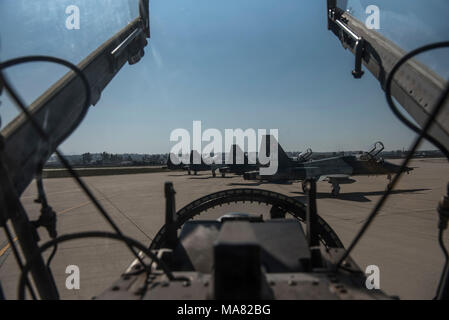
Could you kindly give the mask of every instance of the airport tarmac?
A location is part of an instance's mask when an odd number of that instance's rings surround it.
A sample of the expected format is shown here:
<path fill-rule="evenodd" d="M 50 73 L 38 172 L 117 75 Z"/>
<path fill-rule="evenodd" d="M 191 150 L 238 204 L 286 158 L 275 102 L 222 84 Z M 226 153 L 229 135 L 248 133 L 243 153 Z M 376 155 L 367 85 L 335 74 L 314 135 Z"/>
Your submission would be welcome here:
<path fill-rule="evenodd" d="M 380 286 L 386 293 L 399 296 L 403 299 L 433 299 L 444 262 L 443 255 L 437 243 L 437 203 L 446 190 L 449 174 L 449 166 L 445 159 L 414 159 L 410 165 L 416 168 L 409 175 L 405 174 L 379 215 L 351 256 L 363 270 L 369 265 L 377 265 L 380 270 Z M 165 202 L 163 191 L 165 181 L 173 181 L 176 192 L 176 205 L 178 209 L 196 199 L 209 193 L 226 189 L 247 187 L 267 189 L 306 201 L 299 184 L 261 184 L 234 176 L 212 178 L 210 172 L 201 172 L 196 176 L 190 176 L 180 170 L 167 173 L 156 173 L 110 176 L 100 176 L 83 178 L 124 233 L 148 245 L 163 223 Z M 89 239 L 61 244 L 51 265 L 62 299 L 90 299 L 113 283 L 134 259 L 124 245 L 113 240 Z M 325 182 L 318 183 L 318 212 L 335 230 L 344 244 L 348 245 L 385 189 L 387 182 L 386 176 L 356 177 L 357 183 L 341 186 L 341 193 L 336 199 L 330 195 L 331 186 Z M 111 229 L 76 184 L 71 178 L 45 179 L 44 182 L 49 203 L 58 214 L 58 235 L 76 232 Z M 5 235 L 0 232 L 0 280 L 7 299 L 16 299 L 19 271 Z M 31 219 L 38 218 L 40 207 L 33 201 L 36 197 L 36 189 L 34 183 L 23 193 L 22 202 Z M 66 267 L 75 264 L 80 270 L 80 290 L 70 290 L 66 288 Z M 42 241 L 49 240 L 45 230 L 40 230 Z M 238 210 L 232 206 L 214 214 Z M 449 247 L 449 231 L 444 236 Z"/>

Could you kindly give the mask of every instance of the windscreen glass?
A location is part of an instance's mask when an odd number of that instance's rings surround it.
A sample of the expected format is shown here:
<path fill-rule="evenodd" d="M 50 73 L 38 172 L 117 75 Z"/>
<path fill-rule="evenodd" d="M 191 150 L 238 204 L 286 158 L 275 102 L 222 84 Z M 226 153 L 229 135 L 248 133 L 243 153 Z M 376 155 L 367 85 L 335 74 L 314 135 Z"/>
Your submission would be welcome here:
<path fill-rule="evenodd" d="M 410 51 L 421 46 L 428 44 L 447 40 L 449 32 L 449 25 L 446 20 L 449 15 L 449 2 L 445 0 L 413 1 L 403 0 L 338 0 L 337 6 L 365 24 L 368 28 L 373 29 L 406 51 Z M 442 49 L 423 54 L 417 58 L 422 62 L 445 78 L 449 77 L 449 63 L 447 57 L 447 49 Z"/>
<path fill-rule="evenodd" d="M 152 0 L 149 7 L 151 37 L 123 42 L 123 61 L 129 61 L 110 79 L 109 49 L 102 52 L 102 59 L 91 61 L 89 79 L 93 88 L 105 78 L 109 81 L 96 104 L 90 107 L 84 120 L 59 147 L 68 161 L 122 232 L 149 248 L 154 241 L 161 241 L 160 231 L 172 211 L 204 210 L 194 217 L 182 216 L 188 222 L 210 221 L 252 215 L 256 224 L 273 218 L 280 222 L 285 211 L 278 206 L 284 198 L 290 207 L 307 208 L 309 201 L 306 179 L 316 179 L 318 215 L 335 231 L 346 249 L 383 195 L 415 139 L 415 133 L 401 123 L 390 110 L 378 80 L 365 64 L 363 78 L 354 79 L 355 56 L 328 27 L 327 0 Z M 444 260 L 437 239 L 437 203 L 446 193 L 449 165 L 433 144 L 423 142 L 378 216 L 351 255 L 351 259 L 367 277 L 373 265 L 380 269 L 380 290 L 403 299 L 434 299 Z M 0 61 L 30 55 L 50 55 L 77 64 L 139 16 L 139 0 L 0 0 Z M 449 1 L 445 0 L 340 0 L 336 3 L 343 10 L 406 52 L 425 44 L 449 39 Z M 135 258 L 127 247 L 114 239 L 91 239 L 60 243 L 50 264 L 61 299 L 99 299 L 106 288 L 113 288 Z M 48 204 L 56 214 L 58 235 L 113 230 L 61 161 L 53 153 L 44 165 L 42 181 Z M 5 74 L 28 106 L 69 70 L 49 63 L 30 63 L 6 69 Z M 33 157 L 41 144 L 33 143 L 34 131 L 30 129 L 20 143 L 4 134 L 6 125 L 18 115 L 16 108 L 4 90 L 0 95 L 1 132 L 9 149 L 2 159 Z M 259 235 L 281 250 L 263 255 L 275 263 L 274 268 L 264 264 L 261 270 L 279 276 L 277 268 L 289 266 L 277 258 L 283 256 L 309 270 L 314 270 L 307 260 L 298 259 L 289 239 L 303 239 L 303 233 L 278 233 L 279 229 L 268 229 Z M 4 232 L 0 229 L 0 283 L 7 299 L 16 299 L 20 271 L 14 258 L 12 247 Z M 185 251 L 186 246 L 161 255 L 164 261 L 185 261 L 184 267 L 214 251 L 200 251 L 196 243 L 214 246 L 208 231 L 200 232 L 205 238 L 189 241 L 192 251 Z M 418 55 L 417 59 L 445 78 L 449 78 L 449 48 Z M 20 202 L 32 222 L 41 216 L 43 204 L 37 202 L 38 188 L 35 180 L 21 193 Z M 59 113 L 52 123 L 72 117 L 65 112 L 82 93 L 69 87 L 63 101 L 56 103 Z M 177 290 L 213 290 L 214 285 L 185 285 L 184 281 L 169 286 L 149 285 L 148 289 Z M 237 189 L 259 190 L 265 197 L 274 191 L 271 204 L 260 198 L 245 198 Z M 12 165 L 5 161 L 18 180 L 27 173 L 21 159 Z M 79 287 L 71 284 L 73 265 L 79 269 Z M 170 196 L 165 182 L 173 183 L 175 201 L 168 207 Z M 39 227 L 40 245 L 49 240 L 48 231 Z M 169 154 L 185 156 L 186 163 L 173 163 Z M 119 285 L 119 289 L 144 290 L 139 280 L 135 286 Z M 233 144 L 243 151 L 235 154 L 242 163 L 232 163 Z M 311 285 L 306 294 L 314 299 L 313 290 L 324 288 L 320 280 L 320 286 Z M 179 235 L 194 236 L 185 226 L 179 225 Z M 4 184 L 0 183 L 0 199 L 6 199 Z M 292 285 L 288 292 L 305 289 L 303 285 Z M 339 253 L 321 246 L 323 255 Z M 285 287 L 276 280 L 276 286 L 261 286 L 278 290 Z M 342 297 L 358 297 L 347 291 L 345 284 Z M 176 262 L 170 266 L 177 273 L 181 265 Z M 14 228 L 14 244 L 21 244 Z M 49 249 L 44 255 L 45 263 L 52 253 Z M 138 270 L 132 269 L 133 274 L 145 276 Z"/>
<path fill-rule="evenodd" d="M 31 55 L 41 55 L 52 56 L 67 60 L 72 63 L 77 64 L 107 40 L 139 16 L 139 0 L 61 0 L 57 1 L 39 0 L 1 0 L 0 5 L 0 61 L 5 61 L 12 58 Z M 50 86 L 66 73 L 68 69 L 54 64 L 44 63 L 28 63 L 28 64 L 10 68 L 5 71 L 13 84 L 20 84 L 20 88 L 27 88 L 19 92 L 28 104 L 33 101 Z M 17 115 L 16 108 L 10 108 L 7 99 L 2 106 L 3 111 L 2 116 L 4 125 Z"/>

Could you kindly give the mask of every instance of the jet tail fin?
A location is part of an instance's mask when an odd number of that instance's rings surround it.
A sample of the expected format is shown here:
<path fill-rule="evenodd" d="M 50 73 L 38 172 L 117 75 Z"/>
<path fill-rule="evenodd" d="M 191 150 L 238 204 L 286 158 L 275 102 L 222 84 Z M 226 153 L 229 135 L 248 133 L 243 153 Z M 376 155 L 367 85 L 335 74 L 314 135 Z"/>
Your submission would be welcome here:
<path fill-rule="evenodd" d="M 201 154 L 196 150 L 192 150 L 190 154 L 190 160 L 189 164 L 202 164 L 203 162 L 203 160 Z"/>
<path fill-rule="evenodd" d="M 247 164 L 249 163 L 247 154 L 241 149 L 239 145 L 235 144 L 234 143 L 231 147 L 231 149 L 229 155 L 231 157 L 233 165 L 234 164 Z"/>
<path fill-rule="evenodd" d="M 271 145 L 277 145 L 278 161 L 279 168 L 280 167 L 288 167 L 292 165 L 292 161 L 285 152 L 278 142 L 276 138 L 272 135 L 266 135 L 261 139 L 263 139 L 262 143 L 265 143 L 266 149 L 266 156 L 268 157 L 271 153 Z"/>
<path fill-rule="evenodd" d="M 177 167 L 172 161 L 171 159 L 172 155 L 172 153 L 170 153 L 168 157 L 166 165 L 167 165 L 167 168 L 171 170 Z M 175 156 L 174 154 L 173 156 Z"/>

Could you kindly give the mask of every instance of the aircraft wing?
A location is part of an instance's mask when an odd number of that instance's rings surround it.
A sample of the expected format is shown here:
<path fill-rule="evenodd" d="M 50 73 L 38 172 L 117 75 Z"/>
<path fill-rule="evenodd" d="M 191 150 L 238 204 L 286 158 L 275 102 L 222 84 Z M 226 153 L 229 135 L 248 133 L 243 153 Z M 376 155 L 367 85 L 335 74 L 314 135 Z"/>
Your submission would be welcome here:
<path fill-rule="evenodd" d="M 289 170 L 291 174 L 299 179 L 311 178 L 315 178 L 320 176 L 322 172 L 321 171 L 319 167 L 294 167 L 296 168 L 292 168 Z"/>

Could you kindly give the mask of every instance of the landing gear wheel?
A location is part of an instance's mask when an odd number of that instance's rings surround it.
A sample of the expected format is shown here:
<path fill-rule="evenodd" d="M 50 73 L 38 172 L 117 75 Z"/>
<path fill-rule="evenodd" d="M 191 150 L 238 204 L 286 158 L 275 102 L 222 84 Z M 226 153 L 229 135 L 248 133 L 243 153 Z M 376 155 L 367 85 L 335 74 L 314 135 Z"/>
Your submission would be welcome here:
<path fill-rule="evenodd" d="M 216 172 L 214 171 L 212 171 L 212 175 L 215 179 L 216 175 Z"/>
<path fill-rule="evenodd" d="M 306 208 L 304 204 L 297 200 L 279 193 L 261 189 L 256 189 L 244 188 L 242 189 L 232 189 L 221 191 L 207 195 L 190 203 L 176 213 L 175 227 L 179 229 L 188 221 L 192 219 L 197 215 L 203 214 L 209 212 L 208 210 L 225 204 L 242 203 L 248 202 L 255 203 L 262 205 L 269 205 L 290 215 L 302 222 L 306 221 Z M 343 245 L 336 233 L 319 215 L 318 217 L 318 231 L 320 240 L 326 248 L 343 248 Z M 164 245 L 166 234 L 166 228 L 164 225 L 156 235 L 150 246 L 151 250 L 162 248 Z"/>
<path fill-rule="evenodd" d="M 225 178 L 225 173 L 222 173 L 221 176 L 223 178 Z"/>
<path fill-rule="evenodd" d="M 191 175 L 191 171 L 189 169 L 188 171 L 188 175 Z"/>
<path fill-rule="evenodd" d="M 335 197 L 339 195 L 340 190 L 340 186 L 336 185 L 337 186 L 333 186 L 331 193 L 333 197 L 334 196 Z"/>
<path fill-rule="evenodd" d="M 307 192 L 307 188 L 306 190 L 307 186 L 307 184 L 304 180 L 302 183 L 302 190 L 305 195 Z"/>
<path fill-rule="evenodd" d="M 385 189 L 390 189 L 392 185 L 392 178 L 390 174 L 387 176 L 387 178 L 389 182 L 387 185 L 387 188 Z"/>
<path fill-rule="evenodd" d="M 195 169 L 194 174 L 195 175 L 197 175 L 197 171 Z"/>

